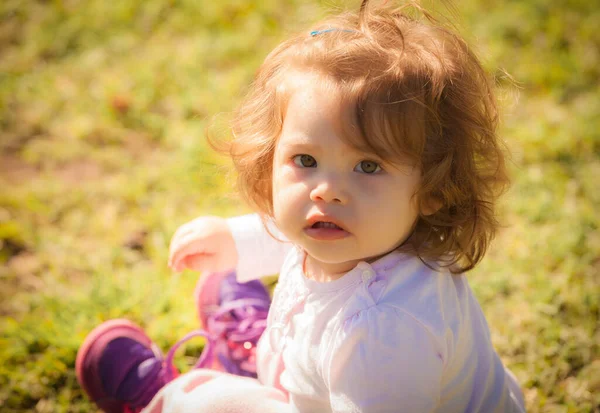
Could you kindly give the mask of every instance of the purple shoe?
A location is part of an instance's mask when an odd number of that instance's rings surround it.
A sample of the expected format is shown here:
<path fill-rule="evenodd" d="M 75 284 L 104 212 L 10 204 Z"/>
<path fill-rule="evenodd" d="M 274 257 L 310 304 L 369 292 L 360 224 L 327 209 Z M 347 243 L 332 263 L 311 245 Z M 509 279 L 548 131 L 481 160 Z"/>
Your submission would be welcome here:
<path fill-rule="evenodd" d="M 79 384 L 100 409 L 108 413 L 140 412 L 161 388 L 178 375 L 171 358 L 164 359 L 158 349 L 139 326 L 125 319 L 117 319 L 105 322 L 97 327 L 87 336 L 78 352 L 76 362 L 76 373 Z"/>
<path fill-rule="evenodd" d="M 256 378 L 256 345 L 266 327 L 267 316 L 271 301 L 268 292 L 261 282 L 256 280 L 245 283 L 237 283 L 235 272 L 205 273 L 200 279 L 196 287 L 195 295 L 199 319 L 205 331 L 207 339 L 205 348 L 196 366 L 200 368 L 210 368 L 227 372 L 238 375 Z"/>
<path fill-rule="evenodd" d="M 174 352 L 185 342 L 197 336 L 208 337 L 204 331 L 193 331 L 181 339 L 172 347 L 164 358 L 158 348 L 139 326 L 125 319 L 115 319 L 103 323 L 90 332 L 79 349 L 76 360 L 76 374 L 79 384 L 100 409 L 108 413 L 137 413 L 147 406 L 161 388 L 179 375 L 173 363 Z"/>

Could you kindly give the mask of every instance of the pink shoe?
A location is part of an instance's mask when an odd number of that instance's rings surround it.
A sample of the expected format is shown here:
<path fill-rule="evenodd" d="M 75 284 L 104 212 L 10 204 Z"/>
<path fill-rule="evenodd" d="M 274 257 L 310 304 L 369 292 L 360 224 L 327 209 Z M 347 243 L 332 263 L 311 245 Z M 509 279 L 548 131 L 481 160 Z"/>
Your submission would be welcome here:
<path fill-rule="evenodd" d="M 235 272 L 224 272 L 203 274 L 197 284 L 195 292 L 198 316 L 208 338 L 205 348 L 196 366 L 200 368 L 211 368 L 243 376 L 256 377 L 256 345 L 266 326 L 266 322 L 270 301 L 269 293 L 260 281 L 256 280 L 245 283 L 237 283 Z"/>

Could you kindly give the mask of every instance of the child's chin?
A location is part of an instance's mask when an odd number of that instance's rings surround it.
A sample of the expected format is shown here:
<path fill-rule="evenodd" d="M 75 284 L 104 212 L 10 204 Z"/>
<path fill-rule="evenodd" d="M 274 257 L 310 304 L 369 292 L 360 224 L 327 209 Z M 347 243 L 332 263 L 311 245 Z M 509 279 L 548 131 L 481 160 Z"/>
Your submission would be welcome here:
<path fill-rule="evenodd" d="M 326 265 L 354 268 L 354 266 L 362 259 L 353 254 L 341 252 L 339 247 L 336 249 L 335 247 L 329 248 L 324 247 L 322 248 L 316 248 L 312 251 L 305 248 L 305 250 L 309 256 L 319 263 Z"/>

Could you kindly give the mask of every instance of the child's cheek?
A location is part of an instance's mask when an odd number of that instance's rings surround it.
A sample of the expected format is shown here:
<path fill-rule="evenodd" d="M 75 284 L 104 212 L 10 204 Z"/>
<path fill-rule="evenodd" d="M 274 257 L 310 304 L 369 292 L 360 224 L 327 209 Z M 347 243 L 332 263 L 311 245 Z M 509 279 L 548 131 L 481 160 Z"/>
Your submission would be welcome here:
<path fill-rule="evenodd" d="M 274 174 L 274 179 L 280 183 L 280 187 L 281 186 L 302 182 L 306 175 L 305 170 L 308 168 L 300 168 L 292 163 L 281 164 Z"/>
<path fill-rule="evenodd" d="M 290 191 L 293 191 L 294 185 L 297 181 L 297 177 L 293 168 L 288 165 L 278 165 L 273 172 L 273 198 L 276 204 L 280 207 L 287 202 L 284 201 L 289 195 Z"/>
<path fill-rule="evenodd" d="M 380 202 L 381 195 L 386 193 L 391 189 L 386 186 L 385 177 L 377 176 L 373 176 L 357 174 L 353 180 L 353 184 L 356 189 L 355 190 L 360 196 L 363 203 L 375 203 Z"/>

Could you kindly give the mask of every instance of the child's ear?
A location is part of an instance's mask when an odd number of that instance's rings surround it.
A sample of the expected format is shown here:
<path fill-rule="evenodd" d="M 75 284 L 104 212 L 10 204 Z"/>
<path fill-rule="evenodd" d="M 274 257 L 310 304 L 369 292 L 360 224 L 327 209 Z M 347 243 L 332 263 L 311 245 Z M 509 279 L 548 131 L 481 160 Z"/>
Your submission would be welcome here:
<path fill-rule="evenodd" d="M 432 215 L 438 211 L 443 205 L 442 201 L 433 196 L 421 203 L 421 211 L 423 215 L 427 216 Z"/>

